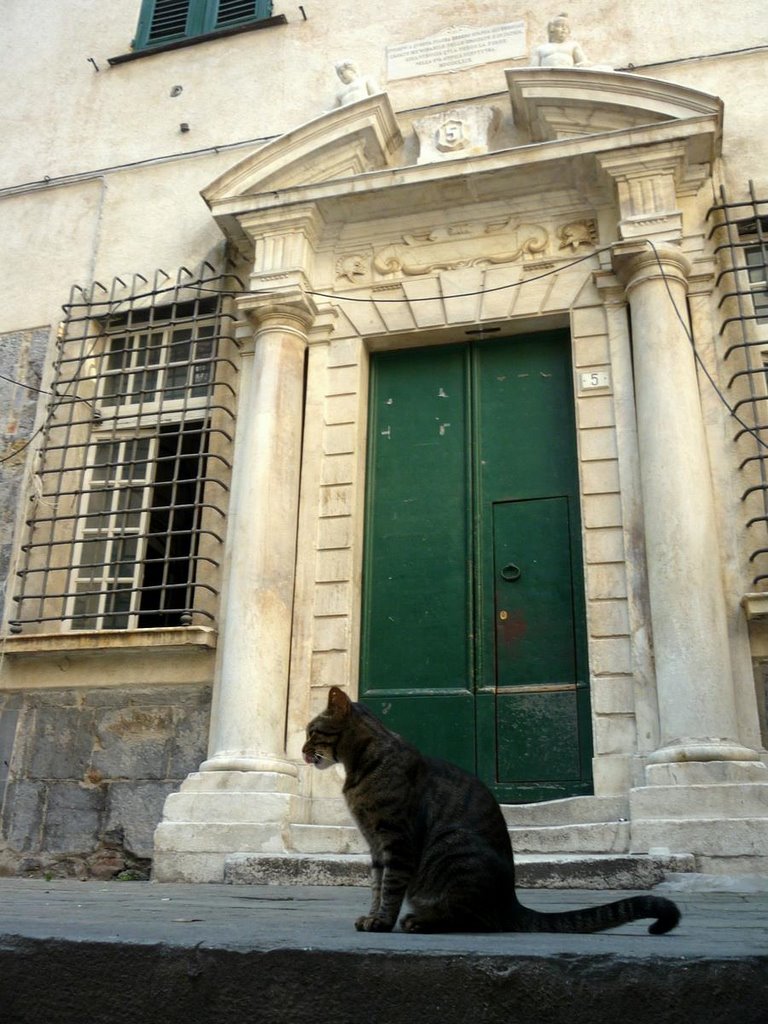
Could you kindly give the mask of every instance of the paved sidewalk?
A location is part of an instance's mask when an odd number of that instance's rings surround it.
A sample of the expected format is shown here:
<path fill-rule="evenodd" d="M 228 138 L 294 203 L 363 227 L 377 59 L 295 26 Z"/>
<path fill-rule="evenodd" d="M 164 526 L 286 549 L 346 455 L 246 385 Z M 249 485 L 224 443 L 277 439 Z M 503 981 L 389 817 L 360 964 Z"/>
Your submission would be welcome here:
<path fill-rule="evenodd" d="M 0 879 L 0 1020 L 5 1024 L 129 1021 L 133 1024 L 264 1021 L 282 1024 L 368 1022 L 502 1022 L 506 1024 L 663 1022 L 716 1024 L 738 1018 L 740 1024 L 768 1021 L 768 892 L 668 892 L 681 906 L 684 920 L 676 931 L 664 937 L 649 936 L 643 921 L 591 936 L 523 935 L 416 936 L 399 933 L 381 935 L 356 933 L 351 922 L 367 907 L 367 892 L 362 888 L 200 885 Z M 583 906 L 628 894 L 616 892 L 534 890 L 522 892 L 523 902 L 546 911 Z"/>

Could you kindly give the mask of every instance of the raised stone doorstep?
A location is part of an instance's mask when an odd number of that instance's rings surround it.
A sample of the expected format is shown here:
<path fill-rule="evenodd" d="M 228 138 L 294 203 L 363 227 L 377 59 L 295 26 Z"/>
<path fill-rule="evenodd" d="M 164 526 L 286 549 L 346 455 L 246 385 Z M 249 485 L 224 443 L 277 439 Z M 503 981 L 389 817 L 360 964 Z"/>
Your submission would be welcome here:
<path fill-rule="evenodd" d="M 664 881 L 670 873 L 694 872 L 694 856 L 685 854 L 654 855 L 612 854 L 569 855 L 524 855 L 516 856 L 516 877 L 519 888 L 584 889 L 648 889 Z M 275 885 L 368 886 L 370 858 L 363 854 L 287 854 L 232 854 L 225 859 L 224 881 L 231 884 Z"/>

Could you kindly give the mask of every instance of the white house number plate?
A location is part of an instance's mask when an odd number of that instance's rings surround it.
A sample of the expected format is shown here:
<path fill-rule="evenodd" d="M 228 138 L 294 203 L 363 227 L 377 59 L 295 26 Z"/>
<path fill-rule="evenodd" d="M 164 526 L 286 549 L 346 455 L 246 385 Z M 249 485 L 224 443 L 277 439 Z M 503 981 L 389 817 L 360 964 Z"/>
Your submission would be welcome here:
<path fill-rule="evenodd" d="M 608 371 L 592 371 L 588 372 L 584 372 L 580 374 L 580 382 L 581 390 L 585 390 L 606 388 L 610 388 L 610 379 Z"/>

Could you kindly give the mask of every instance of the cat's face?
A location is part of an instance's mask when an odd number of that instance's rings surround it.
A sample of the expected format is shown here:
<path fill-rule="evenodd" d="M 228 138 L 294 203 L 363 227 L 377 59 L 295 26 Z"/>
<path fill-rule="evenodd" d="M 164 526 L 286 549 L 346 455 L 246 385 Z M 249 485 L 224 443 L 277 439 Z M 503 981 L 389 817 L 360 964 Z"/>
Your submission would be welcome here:
<path fill-rule="evenodd" d="M 302 749 L 302 754 L 306 763 L 314 766 L 322 770 L 331 766 L 337 762 L 336 752 L 340 731 L 339 724 L 325 711 L 319 715 L 310 722 L 306 731 L 307 739 Z"/>
<path fill-rule="evenodd" d="M 325 769 L 338 762 L 338 745 L 342 734 L 347 725 L 352 709 L 351 703 L 346 695 L 337 687 L 331 687 L 327 708 L 310 722 L 306 731 L 307 739 L 302 749 L 302 754 L 306 763 L 321 769 Z"/>

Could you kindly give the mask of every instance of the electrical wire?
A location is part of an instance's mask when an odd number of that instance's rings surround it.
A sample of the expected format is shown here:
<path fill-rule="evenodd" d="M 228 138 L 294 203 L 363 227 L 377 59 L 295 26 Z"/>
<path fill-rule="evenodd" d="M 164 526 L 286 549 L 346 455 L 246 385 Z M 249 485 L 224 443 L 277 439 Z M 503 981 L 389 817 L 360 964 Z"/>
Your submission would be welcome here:
<path fill-rule="evenodd" d="M 473 298 L 516 288 L 556 275 L 612 250 L 612 244 L 592 250 L 587 254 L 525 279 L 485 288 L 446 295 L 414 296 L 407 299 L 346 295 L 310 289 L 306 289 L 306 294 L 335 301 L 365 303 L 372 303 L 375 307 L 382 304 L 446 301 L 463 298 Z M 669 300 L 691 346 L 695 361 L 729 414 L 747 432 L 752 435 L 761 447 L 768 448 L 768 443 L 764 441 L 756 429 L 748 425 L 730 404 L 702 359 L 696 347 L 694 338 L 686 318 L 681 313 L 674 298 L 663 263 L 654 242 L 645 238 L 645 243 L 651 248 L 658 266 Z M 60 400 L 53 405 L 46 419 L 19 449 L 1 459 L 0 464 L 18 456 L 43 429 L 60 403 L 64 400 L 89 402 L 76 396 L 57 395 L 53 392 L 40 389 L 0 374 L 0 378 L 41 394 L 53 395 Z M 266 290 L 241 290 L 205 289 L 197 286 L 197 290 L 210 291 L 222 296 L 253 296 L 273 294 Z M 148 298 L 176 289 L 170 286 L 164 289 L 159 289 L 131 298 Z M 67 303 L 64 308 L 67 313 L 78 307 L 93 307 L 93 303 Z M 184 287 L 195 287 L 195 282 L 188 282 Z M 104 305 L 113 305 L 114 301 L 105 300 Z"/>
<path fill-rule="evenodd" d="M 727 398 L 722 392 L 697 350 L 693 334 L 686 317 L 682 315 L 677 305 L 655 243 L 649 239 L 644 239 L 652 250 L 658 266 L 669 300 L 690 344 L 695 361 L 705 376 L 714 391 L 729 413 L 731 417 L 763 447 L 768 449 L 768 443 L 765 442 L 756 429 L 749 426 L 729 403 Z"/>

